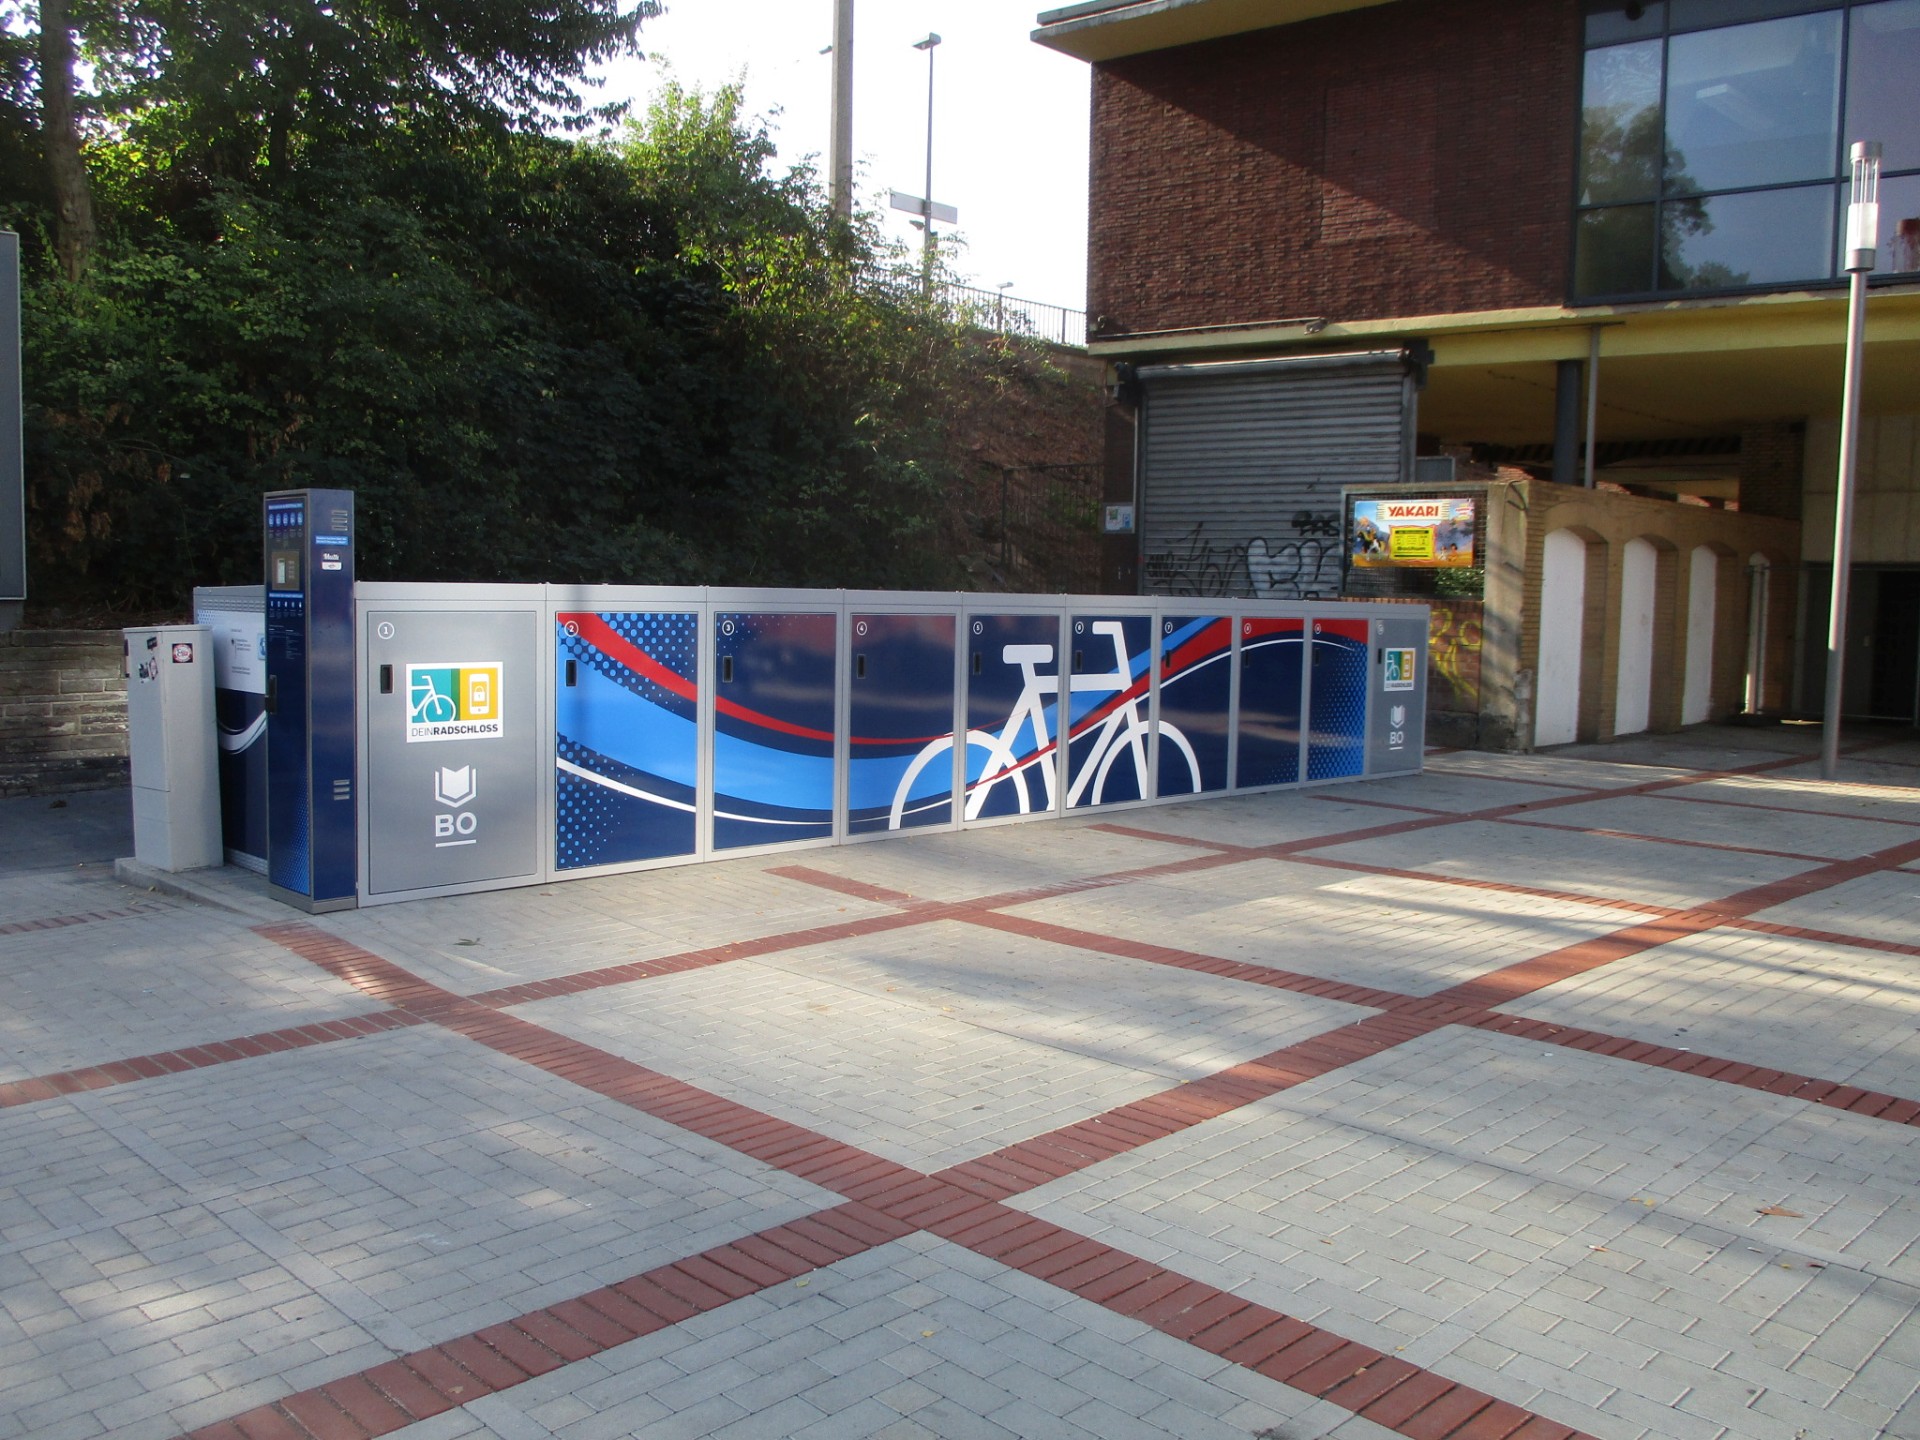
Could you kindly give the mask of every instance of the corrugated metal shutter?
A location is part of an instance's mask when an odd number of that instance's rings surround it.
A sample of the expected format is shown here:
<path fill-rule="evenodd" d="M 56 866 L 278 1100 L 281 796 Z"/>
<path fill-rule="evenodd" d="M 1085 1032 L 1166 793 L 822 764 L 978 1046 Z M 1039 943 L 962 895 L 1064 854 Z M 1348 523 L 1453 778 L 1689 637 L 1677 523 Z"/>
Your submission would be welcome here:
<path fill-rule="evenodd" d="M 1403 483 L 1412 454 L 1414 395 L 1406 352 L 1395 350 L 1223 364 L 1142 368 L 1141 536 L 1143 586 L 1149 593 L 1329 598 L 1339 594 L 1342 544 L 1341 486 Z"/>

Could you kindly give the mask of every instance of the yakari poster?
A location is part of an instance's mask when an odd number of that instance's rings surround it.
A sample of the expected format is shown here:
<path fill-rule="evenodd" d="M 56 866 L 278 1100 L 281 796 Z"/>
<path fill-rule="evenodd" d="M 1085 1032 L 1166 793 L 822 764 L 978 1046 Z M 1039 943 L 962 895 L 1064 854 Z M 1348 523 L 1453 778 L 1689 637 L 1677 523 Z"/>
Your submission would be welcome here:
<path fill-rule="evenodd" d="M 1474 563 L 1474 499 L 1454 497 L 1398 500 L 1352 500 L 1349 534 L 1351 564 L 1361 567 L 1407 567 L 1440 568 L 1471 567 Z"/>

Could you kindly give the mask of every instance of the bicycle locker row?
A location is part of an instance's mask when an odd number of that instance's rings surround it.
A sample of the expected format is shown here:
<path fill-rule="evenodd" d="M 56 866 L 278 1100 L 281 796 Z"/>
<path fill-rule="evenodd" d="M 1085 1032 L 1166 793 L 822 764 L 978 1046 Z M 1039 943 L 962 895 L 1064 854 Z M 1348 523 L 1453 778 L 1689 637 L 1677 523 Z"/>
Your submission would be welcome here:
<path fill-rule="evenodd" d="M 1085 811 L 1410 771 L 1420 768 L 1427 616 L 1423 606 L 1380 604 L 779 590 L 361 583 L 357 588 L 360 904 L 366 904 Z"/>

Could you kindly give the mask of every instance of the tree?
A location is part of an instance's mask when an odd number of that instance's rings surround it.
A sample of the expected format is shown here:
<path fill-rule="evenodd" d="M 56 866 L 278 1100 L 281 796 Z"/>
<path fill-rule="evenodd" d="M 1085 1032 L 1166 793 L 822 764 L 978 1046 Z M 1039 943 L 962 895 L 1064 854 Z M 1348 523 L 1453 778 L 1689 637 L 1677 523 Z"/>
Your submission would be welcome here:
<path fill-rule="evenodd" d="M 597 114 L 581 96 L 593 65 L 634 49 L 642 22 L 659 12 L 657 0 L 445 0 L 40 0 L 25 15 L 37 33 L 41 140 L 53 194 L 56 245 L 67 276 L 77 280 L 98 238 L 82 151 L 90 133 L 143 146 L 151 167 L 179 169 L 203 179 L 285 180 L 293 164 L 326 146 L 364 144 L 395 125 L 438 134 L 588 124 Z M 77 60 L 97 80 L 95 93 L 83 96 L 76 86 Z"/>
<path fill-rule="evenodd" d="M 68 281 L 78 281 L 96 242 L 97 228 L 83 160 L 76 111 L 74 36 L 66 0 L 41 0 L 38 55 L 43 146 L 52 196 L 57 252 Z"/>
<path fill-rule="evenodd" d="M 324 484 L 358 490 L 366 578 L 917 586 L 957 579 L 946 527 L 962 459 L 953 434 L 956 394 L 1000 384 L 997 363 L 922 295 L 914 262 L 881 244 L 873 217 L 838 225 L 807 171 L 775 173 L 765 132 L 741 118 L 737 92 L 705 98 L 670 88 L 646 118 L 611 141 L 460 131 L 443 138 L 391 120 L 366 147 L 313 147 L 279 184 L 210 177 L 203 193 L 157 211 L 147 190 L 120 180 L 152 160 L 131 138 L 100 142 L 104 236 L 84 287 L 64 285 L 44 250 L 27 289 L 30 527 L 43 591 L 148 608 L 181 602 L 185 584 L 254 579 L 258 496 L 264 489 Z"/>

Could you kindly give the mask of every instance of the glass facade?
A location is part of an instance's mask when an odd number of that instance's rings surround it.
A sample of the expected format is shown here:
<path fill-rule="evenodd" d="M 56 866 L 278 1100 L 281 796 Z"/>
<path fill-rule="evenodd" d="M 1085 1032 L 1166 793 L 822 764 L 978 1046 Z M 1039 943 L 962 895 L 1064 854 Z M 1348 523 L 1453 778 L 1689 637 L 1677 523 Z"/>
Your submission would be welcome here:
<path fill-rule="evenodd" d="M 1587 9 L 1573 287 L 1577 300 L 1801 285 L 1835 277 L 1847 199 L 1848 151 L 1852 139 L 1880 139 L 1884 145 L 1879 274 L 1920 270 L 1920 0 L 1819 5 L 1793 0 L 1669 0 L 1632 4 L 1601 0 Z"/>

